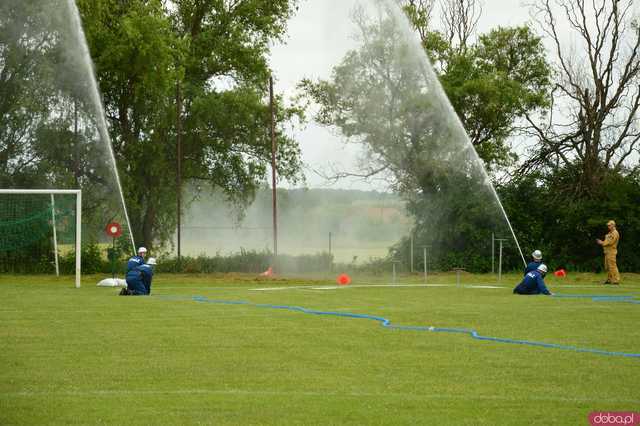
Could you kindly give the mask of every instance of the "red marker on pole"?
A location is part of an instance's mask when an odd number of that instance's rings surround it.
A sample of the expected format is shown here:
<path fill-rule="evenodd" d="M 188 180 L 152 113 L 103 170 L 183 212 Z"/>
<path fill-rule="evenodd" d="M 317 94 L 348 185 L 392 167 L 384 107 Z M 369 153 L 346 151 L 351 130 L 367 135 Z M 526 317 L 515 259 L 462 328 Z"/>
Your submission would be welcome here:
<path fill-rule="evenodd" d="M 106 234 L 111 237 L 114 238 L 120 237 L 122 234 L 122 229 L 120 224 L 116 222 L 108 223 L 105 229 Z"/>

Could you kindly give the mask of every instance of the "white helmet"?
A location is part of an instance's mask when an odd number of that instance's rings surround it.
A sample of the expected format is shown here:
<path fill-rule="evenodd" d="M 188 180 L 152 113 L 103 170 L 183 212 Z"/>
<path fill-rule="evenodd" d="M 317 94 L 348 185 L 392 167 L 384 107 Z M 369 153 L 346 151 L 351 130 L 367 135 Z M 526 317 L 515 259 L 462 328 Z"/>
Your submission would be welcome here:
<path fill-rule="evenodd" d="M 146 253 L 147 251 L 148 250 L 144 247 L 139 247 L 138 250 L 138 254 L 142 253 Z"/>
<path fill-rule="evenodd" d="M 157 263 L 156 258 L 152 257 L 150 257 L 147 262 L 148 265 L 156 265 Z"/>
<path fill-rule="evenodd" d="M 532 254 L 533 259 L 536 260 L 541 260 L 542 258 L 542 254 L 540 250 L 535 250 Z"/>
<path fill-rule="evenodd" d="M 540 264 L 537 268 L 537 270 L 541 272 L 546 274 L 548 271 L 548 269 L 546 265 L 544 264 Z"/>

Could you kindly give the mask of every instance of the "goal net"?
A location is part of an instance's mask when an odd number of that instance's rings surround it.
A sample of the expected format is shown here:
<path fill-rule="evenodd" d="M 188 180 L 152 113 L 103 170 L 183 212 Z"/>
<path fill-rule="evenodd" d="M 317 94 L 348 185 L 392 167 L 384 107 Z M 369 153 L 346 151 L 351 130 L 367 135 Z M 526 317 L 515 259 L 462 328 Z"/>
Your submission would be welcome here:
<path fill-rule="evenodd" d="M 0 272 L 5 273 L 75 273 L 75 285 L 80 288 L 82 223 L 81 210 L 82 199 L 80 190 L 34 190 L 0 189 Z"/>

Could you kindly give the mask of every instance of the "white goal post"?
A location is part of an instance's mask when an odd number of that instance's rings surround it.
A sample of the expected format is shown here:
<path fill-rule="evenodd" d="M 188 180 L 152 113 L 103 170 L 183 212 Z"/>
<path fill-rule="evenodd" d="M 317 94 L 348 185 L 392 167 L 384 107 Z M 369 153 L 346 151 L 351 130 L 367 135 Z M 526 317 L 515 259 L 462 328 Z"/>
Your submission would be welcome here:
<path fill-rule="evenodd" d="M 82 195 L 81 190 L 42 189 L 0 189 L 0 194 L 36 194 L 49 195 L 53 196 L 58 194 L 75 195 L 76 197 L 76 206 L 75 253 L 75 287 L 80 289 L 81 283 L 81 236 L 82 214 Z M 55 219 L 53 219 L 54 239 L 55 241 Z M 56 260 L 56 272 L 58 269 L 57 261 Z M 54 241 L 54 246 L 56 246 L 58 242 Z M 57 258 L 57 246 L 55 256 Z"/>

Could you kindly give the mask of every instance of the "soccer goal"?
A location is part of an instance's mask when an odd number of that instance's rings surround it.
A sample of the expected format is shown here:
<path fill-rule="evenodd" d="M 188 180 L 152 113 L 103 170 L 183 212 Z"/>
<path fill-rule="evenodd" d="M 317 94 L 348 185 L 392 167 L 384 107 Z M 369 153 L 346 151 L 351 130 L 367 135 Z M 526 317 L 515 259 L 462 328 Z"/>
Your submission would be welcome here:
<path fill-rule="evenodd" d="M 75 287 L 80 288 L 81 268 L 82 190 L 45 189 L 0 189 L 0 259 L 4 264 L 5 269 L 9 267 L 20 268 L 19 263 L 31 262 L 28 266 L 30 271 L 43 272 L 53 263 L 56 274 L 60 275 L 60 257 L 61 249 L 73 250 L 75 263 Z M 47 265 L 42 269 L 41 264 Z"/>

